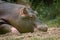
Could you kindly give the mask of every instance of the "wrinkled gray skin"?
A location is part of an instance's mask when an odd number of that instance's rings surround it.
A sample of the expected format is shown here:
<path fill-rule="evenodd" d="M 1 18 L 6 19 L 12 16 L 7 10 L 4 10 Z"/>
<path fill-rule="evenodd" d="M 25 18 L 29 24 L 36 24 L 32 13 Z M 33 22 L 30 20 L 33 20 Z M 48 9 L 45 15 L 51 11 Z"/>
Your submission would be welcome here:
<path fill-rule="evenodd" d="M 14 29 L 12 29 L 12 27 L 17 29 L 20 33 L 26 33 L 26 32 L 34 32 L 34 28 L 37 28 L 38 30 L 47 31 L 47 25 L 44 24 L 39 21 L 39 19 L 37 18 L 37 16 L 36 16 L 37 13 L 33 11 L 30 7 L 27 7 L 23 5 L 13 4 L 12 3 L 2 2 L 2 1 L 0 1 L 0 20 L 2 20 L 2 21 L 0 21 L 1 25 L 0 25 L 0 29 L 1 31 L 0 32 L 2 32 L 3 29 L 3 33 L 6 33 L 14 30 Z M 20 14 L 21 11 L 20 11 L 21 10 L 21 8 L 25 8 L 25 10 L 24 10 L 25 12 L 24 12 L 25 16 L 22 16 Z M 1 22 L 3 22 L 2 24 Z M 5 23 L 5 22 L 7 22 Z M 7 26 L 7 25 L 9 25 Z M 6 25 L 5 25 L 6 24 Z M 11 29 L 12 29 L 12 30 Z M 6 30 L 6 31 L 5 31 Z"/>

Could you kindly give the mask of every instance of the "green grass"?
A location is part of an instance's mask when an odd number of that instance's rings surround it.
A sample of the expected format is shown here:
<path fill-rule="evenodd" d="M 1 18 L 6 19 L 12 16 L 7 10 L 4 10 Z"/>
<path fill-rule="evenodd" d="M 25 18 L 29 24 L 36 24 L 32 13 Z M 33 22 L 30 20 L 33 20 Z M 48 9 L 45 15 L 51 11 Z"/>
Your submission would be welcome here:
<path fill-rule="evenodd" d="M 48 37 L 50 38 L 45 38 L 41 40 L 59 40 L 55 37 Z"/>
<path fill-rule="evenodd" d="M 59 24 L 60 21 L 57 21 L 53 20 L 48 22 L 47 21 L 47 25 L 50 27 L 60 27 L 60 22 Z"/>
<path fill-rule="evenodd" d="M 59 39 L 55 37 L 51 37 L 43 38 L 32 37 L 27 40 L 57 40 Z M 0 38 L 0 40 L 24 40 L 20 38 L 11 37 L 13 36 L 9 37 L 9 36 L 6 38 Z M 24 39 L 26 40 L 26 38 Z M 17 35 L 17 37 L 18 37 L 18 36 Z"/>
<path fill-rule="evenodd" d="M 34 37 L 36 38 L 31 38 L 31 40 L 57 40 L 59 39 L 55 37 L 51 37 L 43 38 L 38 38 Z"/>
<path fill-rule="evenodd" d="M 48 26 L 49 27 L 60 27 L 60 17 L 53 20 L 48 20 L 50 21 L 46 20 L 48 21 L 44 21 Z"/>

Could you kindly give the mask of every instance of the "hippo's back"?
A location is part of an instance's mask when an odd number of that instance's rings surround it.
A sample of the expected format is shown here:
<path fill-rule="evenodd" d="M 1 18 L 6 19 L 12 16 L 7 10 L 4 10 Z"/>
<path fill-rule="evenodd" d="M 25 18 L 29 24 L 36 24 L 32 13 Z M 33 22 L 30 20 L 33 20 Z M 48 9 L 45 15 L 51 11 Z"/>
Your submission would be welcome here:
<path fill-rule="evenodd" d="M 1 1 L 0 4 L 0 17 L 10 16 L 14 16 L 14 15 L 19 13 L 20 8 L 24 7 L 24 5 L 13 4 L 11 3 Z"/>
<path fill-rule="evenodd" d="M 20 19 L 19 14 L 20 10 L 22 7 L 26 7 L 23 5 L 14 4 L 10 3 L 1 1 L 0 4 L 0 19 L 3 18 L 1 19 L 7 20 L 10 24 L 15 25 L 16 24 L 17 26 L 18 20 L 19 17 Z"/>

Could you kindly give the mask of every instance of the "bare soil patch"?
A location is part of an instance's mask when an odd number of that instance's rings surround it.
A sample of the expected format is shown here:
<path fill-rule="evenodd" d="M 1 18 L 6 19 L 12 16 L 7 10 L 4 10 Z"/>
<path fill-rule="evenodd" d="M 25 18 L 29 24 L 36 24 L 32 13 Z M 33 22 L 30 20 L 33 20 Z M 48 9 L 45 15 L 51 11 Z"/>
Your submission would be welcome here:
<path fill-rule="evenodd" d="M 0 40 L 13 40 L 11 39 L 16 40 L 18 40 L 16 39 L 21 40 L 19 39 L 24 40 L 35 40 L 33 39 L 38 40 L 40 40 L 45 38 L 54 37 L 58 39 L 59 40 L 60 40 L 60 28 L 54 27 L 53 28 L 49 28 L 47 32 L 37 31 L 36 31 L 32 33 L 25 33 L 17 35 L 15 34 L 7 33 L 9 34 L 0 35 Z"/>

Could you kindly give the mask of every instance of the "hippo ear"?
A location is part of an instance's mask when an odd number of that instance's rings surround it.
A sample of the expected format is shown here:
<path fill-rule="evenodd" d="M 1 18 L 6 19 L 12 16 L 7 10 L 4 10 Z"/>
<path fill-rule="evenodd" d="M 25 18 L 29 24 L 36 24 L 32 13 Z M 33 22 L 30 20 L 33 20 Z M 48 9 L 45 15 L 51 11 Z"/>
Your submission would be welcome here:
<path fill-rule="evenodd" d="M 20 15 L 22 16 L 26 16 L 27 12 L 25 7 L 24 7 L 20 9 Z"/>

